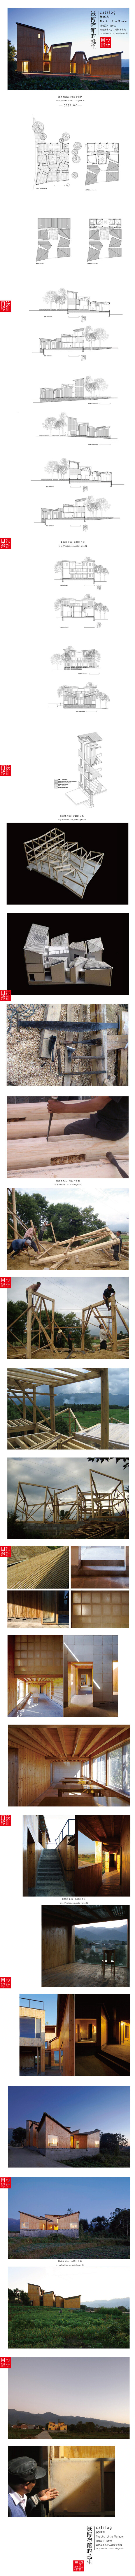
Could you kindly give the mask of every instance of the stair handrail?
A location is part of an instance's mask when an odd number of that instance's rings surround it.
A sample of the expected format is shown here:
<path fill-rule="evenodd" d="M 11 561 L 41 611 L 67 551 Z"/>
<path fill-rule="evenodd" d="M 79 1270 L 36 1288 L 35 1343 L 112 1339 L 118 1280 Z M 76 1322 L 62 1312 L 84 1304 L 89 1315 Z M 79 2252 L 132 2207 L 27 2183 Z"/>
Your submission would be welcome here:
<path fill-rule="evenodd" d="M 73 1815 L 73 1819 L 71 1815 L 71 1820 L 69 1816 L 65 1822 L 64 1828 L 62 1827 L 57 1838 L 55 1836 L 55 1848 L 58 1849 L 61 1839 L 63 1840 L 65 1836 L 67 1830 L 68 1828 L 68 1839 L 69 1837 L 69 1829 L 70 1823 L 74 1825 L 74 1817 Z M 74 1835 L 74 1841 L 75 1839 L 75 1833 Z"/>

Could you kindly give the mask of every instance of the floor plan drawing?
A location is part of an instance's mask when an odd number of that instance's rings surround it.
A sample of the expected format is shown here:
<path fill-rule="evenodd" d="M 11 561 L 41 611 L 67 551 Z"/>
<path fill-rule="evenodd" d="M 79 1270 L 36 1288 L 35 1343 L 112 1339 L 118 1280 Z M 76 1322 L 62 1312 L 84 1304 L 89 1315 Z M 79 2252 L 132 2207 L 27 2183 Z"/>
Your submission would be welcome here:
<path fill-rule="evenodd" d="M 111 218 L 111 216 L 107 219 L 89 218 L 89 237 L 88 264 L 99 259 L 101 249 L 106 257 L 107 253 L 110 259 L 117 258 L 122 256 L 122 230 L 121 219 Z"/>
<path fill-rule="evenodd" d="M 33 130 L 35 137 L 36 159 L 35 179 L 37 188 L 44 187 L 48 184 L 69 184 L 69 137 L 68 133 L 64 132 L 58 141 L 49 143 L 42 124 L 33 118 Z"/>
<path fill-rule="evenodd" d="M 38 219 L 38 245 L 36 263 L 38 265 L 47 262 L 49 251 L 53 251 L 53 255 L 58 257 L 58 259 L 70 257 L 70 217 L 49 218 L 45 220 L 43 216 Z"/>
<path fill-rule="evenodd" d="M 87 147 L 87 168 L 85 185 L 93 187 L 97 184 L 98 177 L 105 179 L 107 183 L 112 182 L 119 181 L 119 144 L 114 142 L 110 144 L 101 142 L 97 145 L 96 143 L 88 142 Z"/>

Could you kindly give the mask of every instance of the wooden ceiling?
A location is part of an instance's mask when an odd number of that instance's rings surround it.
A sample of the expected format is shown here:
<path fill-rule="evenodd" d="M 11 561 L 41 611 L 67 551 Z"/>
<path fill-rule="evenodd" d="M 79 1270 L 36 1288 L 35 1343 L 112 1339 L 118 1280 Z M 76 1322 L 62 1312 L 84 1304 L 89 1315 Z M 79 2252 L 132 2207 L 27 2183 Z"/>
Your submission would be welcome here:
<path fill-rule="evenodd" d="M 105 1751 L 110 1751 L 130 1741 L 130 1731 L 128 1726 L 120 1727 L 116 1723 L 108 1727 L 108 1720 L 104 1725 L 91 1727 L 84 1725 L 78 1728 L 78 1725 L 60 1724 L 54 1725 L 48 1721 L 41 1729 L 39 1725 L 22 1723 L 22 1717 L 18 1715 L 9 1728 L 9 1746 L 12 1751 L 21 1748 L 21 1739 L 23 1751 L 30 1749 L 43 1755 L 47 1760 L 48 1756 L 58 1764 L 64 1763 L 72 1765 L 79 1756 L 84 1758 L 85 1754 L 90 1760 Z"/>

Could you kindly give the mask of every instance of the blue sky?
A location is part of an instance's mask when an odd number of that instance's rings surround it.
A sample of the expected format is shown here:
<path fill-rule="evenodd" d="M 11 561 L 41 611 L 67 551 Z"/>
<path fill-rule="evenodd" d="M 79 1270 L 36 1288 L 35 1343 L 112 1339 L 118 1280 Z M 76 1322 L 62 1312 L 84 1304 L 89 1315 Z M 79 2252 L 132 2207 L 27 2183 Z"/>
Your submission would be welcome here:
<path fill-rule="evenodd" d="M 38 2410 L 49 2411 L 50 2405 L 54 2412 L 82 2413 L 82 2417 L 97 2416 L 103 2423 L 107 2422 L 108 2417 L 115 2422 L 129 2422 L 129 2356 L 125 2354 L 91 2356 L 74 2352 L 73 2356 L 57 2354 L 57 2377 L 55 2356 L 27 2355 L 11 2355 L 11 2373 L 8 2391 L 8 2408 L 31 2409 L 34 2414 Z"/>
<path fill-rule="evenodd" d="M 20 1996 L 20 2005 L 24 2007 L 30 2003 L 31 2008 L 45 2009 L 46 2020 L 50 2022 L 56 2021 L 57 2013 L 57 1992 L 55 1989 L 55 1993 L 51 1992 L 39 1994 L 34 1992 L 34 1995 L 22 1994 Z"/>
<path fill-rule="evenodd" d="M 129 2177 L 121 2176 L 117 2173 L 112 2177 L 85 2176 L 67 2177 L 55 2176 L 46 2180 L 41 2176 L 38 2180 L 37 2172 L 35 2177 L 17 2176 L 11 2182 L 11 2191 L 8 2197 L 8 2226 L 10 2232 L 10 2222 L 14 2223 L 15 2219 L 19 2219 L 20 2210 L 43 2216 L 47 2213 L 58 2213 L 66 2212 L 70 2208 L 75 2212 L 78 2205 L 81 2218 L 85 2217 L 89 2222 L 94 2216 L 106 2214 L 108 2219 L 116 2207 L 130 2209 L 130 2186 Z M 56 2255 L 56 2245 L 54 2250 Z"/>
<path fill-rule="evenodd" d="M 16 31 L 17 17 L 20 22 L 38 27 L 43 27 L 46 43 L 71 39 L 72 47 L 76 43 L 77 48 L 81 46 L 88 56 L 90 45 L 90 11 L 59 9 L 46 9 L 45 4 L 43 9 L 39 5 L 39 12 L 37 8 L 17 7 L 17 13 L 14 8 L 8 9 L 8 34 L 10 41 L 16 45 Z"/>
<path fill-rule="evenodd" d="M 67 2089 L 62 2085 L 62 2098 L 60 2090 L 60 2116 L 63 2124 L 77 2126 L 78 2121 L 81 2130 L 98 2126 L 106 2131 L 119 2129 L 129 2140 L 130 2132 L 130 2088 L 121 2085 L 113 2086 L 110 2093 L 110 2087 L 97 2085 L 80 2086 L 76 2084 L 75 2088 L 69 2084 Z M 41 2118 L 44 2111 L 50 2112 L 56 2116 L 56 2082 L 54 2087 L 45 2089 L 41 2085 L 35 2089 L 34 2085 L 9 2087 L 9 2127 L 20 2124 L 25 2125 L 26 2117 L 30 2111 L 31 2118 Z M 57 2107 L 59 2099 L 59 2094 L 57 2090 Z"/>

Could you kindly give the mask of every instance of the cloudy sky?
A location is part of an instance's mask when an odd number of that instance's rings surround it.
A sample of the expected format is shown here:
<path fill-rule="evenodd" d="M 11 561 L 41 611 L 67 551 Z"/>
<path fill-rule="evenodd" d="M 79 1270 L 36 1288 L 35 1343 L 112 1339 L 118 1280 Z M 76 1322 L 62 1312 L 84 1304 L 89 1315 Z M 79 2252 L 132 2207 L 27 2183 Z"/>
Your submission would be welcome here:
<path fill-rule="evenodd" d="M 72 1284 L 71 1276 L 61 1281 L 61 1274 L 53 1273 L 53 1284 L 51 1280 L 50 1272 L 46 1270 L 45 1275 L 39 1276 L 38 1284 L 42 1289 L 42 1294 L 49 1303 L 51 1312 L 52 1294 L 55 1299 L 55 1304 L 63 1319 L 70 1311 L 74 1312 L 74 1317 L 81 1322 L 82 1314 L 82 1306 L 85 1298 L 85 1307 L 88 1303 L 87 1288 L 86 1282 L 86 1295 L 84 1281 L 79 1275 L 79 1280 L 75 1278 Z M 128 1328 L 129 1316 L 129 1301 L 128 1278 L 120 1277 L 118 1283 L 118 1271 L 116 1276 L 113 1268 L 113 1279 L 112 1283 L 121 1312 L 125 1316 L 126 1328 Z M 26 1301 L 26 1286 L 30 1284 L 30 1273 L 27 1282 L 13 1275 L 11 1283 L 11 1296 L 8 1296 L 8 1310 L 11 1303 L 19 1300 L 20 1305 Z M 90 1303 L 93 1296 L 93 1306 L 103 1298 L 103 1293 L 107 1283 L 107 1275 L 98 1273 L 98 1279 L 96 1274 L 92 1274 L 90 1281 Z M 94 1328 L 94 1316 L 92 1307 L 91 1328 L 93 1334 Z M 120 1333 L 119 1317 L 117 1329 Z M 36 1279 L 33 1284 L 36 1288 Z"/>
<path fill-rule="evenodd" d="M 77 1466 L 78 1462 L 78 1484 L 88 1497 L 90 1503 L 90 1489 L 89 1456 L 87 1451 L 84 1455 L 79 1456 L 75 1471 L 74 1462 L 71 1475 L 71 1458 L 63 1451 L 62 1458 L 57 1454 L 57 1465 L 54 1471 L 54 1462 L 49 1452 L 45 1459 L 29 1453 L 28 1461 L 25 1455 L 25 1467 L 20 1460 L 20 1468 L 21 1480 L 24 1484 L 28 1505 L 29 1515 L 33 1509 L 36 1517 L 37 1508 L 42 1517 L 45 1488 L 45 1483 L 48 1482 L 47 1520 L 44 1531 L 45 1539 L 47 1535 L 48 1512 L 52 1520 L 51 1501 L 49 1505 L 49 1493 L 54 1494 L 54 1484 L 56 1484 L 61 1507 L 66 1508 L 67 1494 L 69 1504 L 76 1503 Z M 111 1490 L 123 1480 L 127 1495 L 129 1490 L 129 1458 L 120 1454 L 116 1459 L 116 1453 L 111 1453 L 108 1470 L 108 1460 L 104 1457 L 90 1453 L 90 1465 L 95 1477 L 97 1490 L 105 1493 L 108 1489 L 108 1473 Z M 7 1476 L 7 1489 L 8 1513 L 14 1511 L 18 1480 L 18 1459 L 10 1453 L 8 1457 Z M 20 1515 L 22 1507 L 20 1495 Z M 60 1529 L 57 1534 L 60 1538 Z"/>

